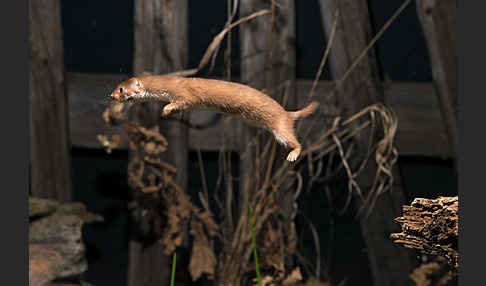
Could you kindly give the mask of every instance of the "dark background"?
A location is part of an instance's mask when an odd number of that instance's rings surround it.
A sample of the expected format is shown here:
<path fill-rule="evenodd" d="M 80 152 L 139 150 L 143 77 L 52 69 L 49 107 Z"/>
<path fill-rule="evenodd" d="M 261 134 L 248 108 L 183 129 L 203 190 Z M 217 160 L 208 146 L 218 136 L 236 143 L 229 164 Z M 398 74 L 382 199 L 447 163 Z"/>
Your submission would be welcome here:
<path fill-rule="evenodd" d="M 127 258 L 127 219 L 126 200 L 128 189 L 126 179 L 127 153 L 121 151 L 108 154 L 101 150 L 73 148 L 72 152 L 73 174 L 73 200 L 85 203 L 89 210 L 104 215 L 106 222 L 98 225 L 87 225 L 84 230 L 90 266 L 83 279 L 96 285 L 125 285 Z M 131 74 L 132 70 L 133 38 L 133 1 L 110 0 L 98 1 L 66 1 L 61 1 L 66 72 L 113 73 Z M 347 279 L 346 285 L 370 285 L 371 281 L 365 248 L 362 240 L 358 221 L 354 219 L 352 211 L 340 216 L 331 212 L 325 196 L 321 191 L 302 195 L 300 207 L 315 225 L 321 238 L 321 247 L 324 257 L 331 256 L 330 275 L 334 283 Z M 410 5 L 377 43 L 376 50 L 383 77 L 397 81 L 431 81 L 431 71 L 425 42 L 414 5 Z M 398 162 L 404 186 L 410 201 L 415 197 L 435 197 L 439 195 L 457 195 L 457 181 L 454 175 L 451 161 L 438 158 L 410 157 L 400 157 Z M 297 78 L 313 78 L 326 45 L 317 0 L 296 1 L 297 69 Z M 226 20 L 226 1 L 203 1 L 191 0 L 189 4 L 189 67 L 196 66 L 213 37 L 221 30 Z M 400 5 L 402 0 L 370 0 L 370 9 L 375 31 L 379 29 Z M 190 153 L 189 186 L 191 190 L 199 190 L 201 186 L 196 154 Z M 217 175 L 217 153 L 202 153 L 209 182 L 214 182 Z M 237 32 L 234 32 L 232 49 L 233 75 L 238 77 L 238 60 L 239 56 Z M 301 235 L 305 254 L 313 261 L 313 243 L 311 235 L 304 231 Z M 220 53 L 214 75 L 222 74 L 222 57 Z M 332 244 L 331 252 L 326 250 L 330 240 Z M 326 70 L 322 78 L 330 79 Z"/>

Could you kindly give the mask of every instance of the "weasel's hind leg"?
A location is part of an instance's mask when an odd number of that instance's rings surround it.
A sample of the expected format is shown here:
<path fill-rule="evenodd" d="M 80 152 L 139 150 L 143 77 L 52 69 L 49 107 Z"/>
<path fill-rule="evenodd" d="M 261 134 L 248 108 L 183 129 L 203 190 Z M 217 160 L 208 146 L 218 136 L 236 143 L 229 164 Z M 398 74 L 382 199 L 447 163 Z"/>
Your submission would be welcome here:
<path fill-rule="evenodd" d="M 294 133 L 293 126 L 284 126 L 284 128 L 279 128 L 279 130 L 273 130 L 273 136 L 274 134 L 276 140 L 283 146 L 291 148 L 293 150 L 288 154 L 287 159 L 288 161 L 292 162 L 296 160 L 300 154 L 301 150 L 301 146 L 297 139 L 296 138 Z"/>

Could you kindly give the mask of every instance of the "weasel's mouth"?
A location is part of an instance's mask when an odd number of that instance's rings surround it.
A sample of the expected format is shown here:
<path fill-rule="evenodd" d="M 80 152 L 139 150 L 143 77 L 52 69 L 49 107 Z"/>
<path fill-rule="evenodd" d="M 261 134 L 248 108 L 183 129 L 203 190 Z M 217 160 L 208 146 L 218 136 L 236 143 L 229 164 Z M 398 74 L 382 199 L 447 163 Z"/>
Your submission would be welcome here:
<path fill-rule="evenodd" d="M 139 96 L 135 95 L 130 95 L 126 97 L 125 97 L 123 101 L 124 102 L 129 102 L 129 103 L 142 101 L 142 100 Z"/>

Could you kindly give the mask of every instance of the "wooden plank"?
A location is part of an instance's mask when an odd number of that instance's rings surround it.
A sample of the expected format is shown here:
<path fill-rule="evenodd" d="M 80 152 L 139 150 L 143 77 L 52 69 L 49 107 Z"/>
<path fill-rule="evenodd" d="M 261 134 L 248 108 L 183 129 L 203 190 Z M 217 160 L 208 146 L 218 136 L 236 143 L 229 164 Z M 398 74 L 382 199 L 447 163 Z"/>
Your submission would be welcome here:
<path fill-rule="evenodd" d="M 436 88 L 442 116 L 444 120 L 449 141 L 450 153 L 456 158 L 458 141 L 457 128 L 457 71 L 458 43 L 456 33 L 456 28 L 457 0 L 444 0 L 440 1 L 432 0 L 421 0 L 417 2 L 417 11 L 424 33 L 427 43 L 432 69 L 434 81 Z"/>
<path fill-rule="evenodd" d="M 446 158 L 451 156 L 448 139 L 445 130 L 445 126 L 440 113 L 435 90 L 433 85 L 428 83 L 408 83 L 397 82 L 385 87 L 385 103 L 395 111 L 398 119 L 398 129 L 396 139 L 397 149 L 401 155 L 422 155 Z"/>
<path fill-rule="evenodd" d="M 168 73 L 186 68 L 188 48 L 187 36 L 188 26 L 188 0 L 183 0 L 135 0 L 135 41 L 134 74 L 138 75 L 147 72 L 154 74 Z M 129 245 L 128 286 L 142 285 L 151 286 L 169 285 L 170 257 L 164 254 L 164 245 L 155 239 L 153 235 L 161 235 L 160 222 L 167 220 L 155 211 L 153 215 L 148 217 L 140 216 L 132 222 Z M 177 168 L 175 181 L 184 191 L 187 187 L 188 149 L 188 138 L 187 127 L 176 121 L 162 120 L 161 115 L 161 106 L 157 103 L 144 103 L 136 105 L 130 113 L 133 119 L 143 126 L 148 127 L 158 125 L 161 133 L 166 137 L 169 147 L 168 151 L 160 154 L 160 159 L 171 164 Z M 138 149 L 130 151 L 130 158 L 146 155 L 143 150 Z M 139 230 L 141 225 L 146 225 L 149 229 L 141 234 Z M 144 210 L 140 206 L 134 213 L 134 218 Z M 151 175 L 148 171 L 145 180 L 149 179 Z M 137 192 L 137 186 L 132 186 L 133 191 Z M 187 267 L 187 265 L 177 265 L 181 267 Z"/>
<path fill-rule="evenodd" d="M 378 197 L 371 213 L 367 216 L 360 216 L 361 231 L 367 250 L 374 286 L 410 285 L 408 275 L 412 271 L 415 262 L 412 253 L 404 249 L 396 247 L 386 234 L 392 233 L 398 228 L 393 219 L 400 214 L 400 207 L 405 201 L 405 194 L 402 186 L 399 172 L 396 167 L 392 170 L 394 178 L 393 192 L 389 191 Z M 334 80 L 341 81 L 345 75 L 348 69 L 366 48 L 372 37 L 372 30 L 367 0 L 320 0 L 320 5 L 324 29 L 329 37 L 333 25 L 335 13 L 339 11 L 339 17 L 333 45 L 330 52 L 330 69 Z M 384 102 L 384 94 L 379 76 L 378 63 L 373 49 L 369 50 L 357 65 L 355 69 L 337 91 L 337 101 L 345 117 L 352 115 L 368 105 L 378 102 Z M 373 183 L 377 166 L 370 160 L 356 180 L 366 196 Z M 368 135 L 364 133 L 356 139 L 357 151 L 353 159 L 359 160 L 366 152 Z M 361 199 L 356 199 L 354 203 L 358 210 L 363 206 Z"/>
<path fill-rule="evenodd" d="M 385 103 L 394 110 L 398 118 L 398 128 L 396 142 L 400 154 L 405 156 L 414 155 L 449 158 L 449 145 L 442 120 L 434 86 L 429 83 L 399 82 L 392 82 L 384 84 Z M 67 88 L 70 105 L 70 130 L 71 142 L 74 147 L 91 148 L 102 148 L 96 138 L 96 134 L 110 134 L 122 132 L 121 127 L 106 127 L 100 115 L 109 103 L 105 95 L 118 83 L 128 77 L 124 75 L 96 74 L 67 73 Z M 198 146 L 204 151 L 218 151 L 221 145 L 221 123 L 219 122 L 212 127 L 203 130 L 189 129 L 188 148 L 195 151 Z M 312 86 L 312 80 L 297 80 L 298 105 L 302 106 L 306 101 L 306 97 Z M 195 110 L 190 113 L 190 121 L 194 123 L 202 123 L 209 121 L 213 113 L 200 110 Z M 326 81 L 320 81 L 315 92 L 316 99 L 327 96 L 333 83 Z M 338 110 L 320 108 L 320 112 L 325 112 L 324 116 L 333 117 L 339 115 Z M 227 146 L 229 150 L 236 150 L 237 146 L 231 143 L 239 140 L 231 140 L 230 145 Z M 231 138 L 237 138 L 236 128 L 231 128 Z M 120 149 L 126 149 L 127 145 L 122 145 Z"/>
<path fill-rule="evenodd" d="M 40 0 L 38 1 L 29 1 L 29 35 L 31 58 L 31 71 L 30 75 L 31 93 L 30 103 L 31 113 L 31 152 L 30 156 L 31 192 L 32 196 L 54 199 L 61 201 L 70 201 L 72 196 L 71 165 L 68 125 L 69 111 L 64 80 L 63 46 L 61 26 L 60 0 Z"/>
<path fill-rule="evenodd" d="M 446 158 L 450 157 L 449 145 L 437 100 L 436 93 L 434 86 L 430 83 L 402 82 L 386 82 L 383 86 L 385 96 L 384 103 L 394 111 L 398 119 L 398 128 L 396 138 L 396 144 L 400 155 L 407 156 L 420 156 L 439 157 Z M 331 81 L 320 81 L 316 88 L 314 96 L 316 100 L 324 101 L 329 94 L 333 85 Z M 312 80 L 297 80 L 297 90 L 301 101 L 298 105 L 303 105 L 312 86 Z M 340 115 L 340 110 L 324 109 L 320 108 L 320 112 L 325 112 L 324 117 L 334 117 Z"/>

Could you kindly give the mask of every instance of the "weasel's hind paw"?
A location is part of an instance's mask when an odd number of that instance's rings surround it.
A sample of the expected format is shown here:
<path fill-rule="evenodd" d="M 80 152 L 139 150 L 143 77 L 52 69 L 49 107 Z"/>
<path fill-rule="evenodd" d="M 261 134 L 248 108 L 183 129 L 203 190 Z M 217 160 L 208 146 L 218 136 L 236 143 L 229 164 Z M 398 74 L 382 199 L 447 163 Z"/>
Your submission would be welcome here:
<path fill-rule="evenodd" d="M 295 149 L 289 153 L 287 157 L 287 161 L 293 162 L 297 159 L 300 154 L 300 150 L 296 149 Z"/>

